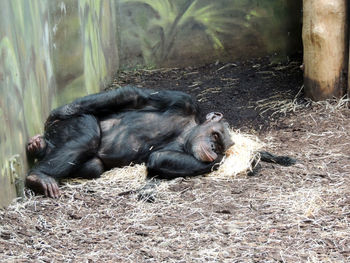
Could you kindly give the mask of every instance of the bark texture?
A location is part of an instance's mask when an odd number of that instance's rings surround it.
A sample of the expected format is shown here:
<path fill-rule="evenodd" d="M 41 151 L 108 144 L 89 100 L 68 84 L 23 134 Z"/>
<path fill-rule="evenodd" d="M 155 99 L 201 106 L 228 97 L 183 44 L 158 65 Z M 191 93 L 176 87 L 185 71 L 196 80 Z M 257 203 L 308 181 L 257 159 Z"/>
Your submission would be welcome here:
<path fill-rule="evenodd" d="M 304 83 L 306 96 L 314 100 L 320 100 L 335 97 L 340 98 L 346 91 L 347 81 L 346 77 L 347 65 L 347 51 L 348 47 L 347 42 L 347 31 L 346 20 L 347 0 L 303 0 L 303 34 L 302 32 L 304 51 Z"/>
<path fill-rule="evenodd" d="M 348 98 L 350 98 L 350 21 L 349 23 L 350 17 L 350 3 L 348 3 L 348 7 L 347 12 L 348 10 L 347 16 L 347 20 L 348 36 L 348 66 L 348 76 L 347 74 L 348 79 L 347 92 Z"/>

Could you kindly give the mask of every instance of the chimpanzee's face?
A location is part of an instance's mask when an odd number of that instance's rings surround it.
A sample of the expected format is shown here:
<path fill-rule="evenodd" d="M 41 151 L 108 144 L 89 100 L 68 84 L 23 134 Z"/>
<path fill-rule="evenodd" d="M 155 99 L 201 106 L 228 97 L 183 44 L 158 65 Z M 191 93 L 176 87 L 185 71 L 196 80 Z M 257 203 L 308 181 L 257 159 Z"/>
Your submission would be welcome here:
<path fill-rule="evenodd" d="M 207 120 L 202 124 L 195 127 L 191 132 L 186 142 L 185 146 L 186 150 L 192 154 L 195 158 L 203 162 L 212 162 L 216 160 L 219 156 L 224 154 L 226 150 L 234 144 L 230 137 L 229 130 L 229 124 L 222 120 L 222 113 L 209 113 L 207 116 Z"/>

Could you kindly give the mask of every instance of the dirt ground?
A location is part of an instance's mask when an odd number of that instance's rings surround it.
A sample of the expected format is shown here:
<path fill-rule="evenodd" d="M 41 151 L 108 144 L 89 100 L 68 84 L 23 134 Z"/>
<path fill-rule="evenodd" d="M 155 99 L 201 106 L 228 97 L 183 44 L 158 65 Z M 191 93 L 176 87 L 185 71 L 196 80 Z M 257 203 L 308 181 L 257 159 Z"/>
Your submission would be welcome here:
<path fill-rule="evenodd" d="M 152 70 L 141 70 L 130 72 L 120 72 L 112 87 L 128 84 L 159 89 L 182 90 L 195 96 L 204 112 L 221 111 L 233 127 L 247 133 L 256 135 L 267 144 L 266 149 L 272 152 L 295 157 L 299 162 L 290 168 L 265 163 L 255 176 L 240 175 L 230 178 L 201 177 L 191 178 L 181 178 L 160 184 L 154 204 L 141 201 L 133 194 L 119 195 L 143 184 L 143 167 L 133 167 L 108 173 L 100 179 L 91 181 L 68 181 L 62 188 L 63 195 L 56 200 L 34 196 L 27 190 L 26 199 L 0 211 L 0 262 L 350 262 L 350 142 L 350 115 L 347 99 L 315 103 L 302 98 L 302 74 L 299 60 L 292 60 L 285 64 L 271 64 L 268 57 L 243 62 L 216 63 L 196 68 Z"/>

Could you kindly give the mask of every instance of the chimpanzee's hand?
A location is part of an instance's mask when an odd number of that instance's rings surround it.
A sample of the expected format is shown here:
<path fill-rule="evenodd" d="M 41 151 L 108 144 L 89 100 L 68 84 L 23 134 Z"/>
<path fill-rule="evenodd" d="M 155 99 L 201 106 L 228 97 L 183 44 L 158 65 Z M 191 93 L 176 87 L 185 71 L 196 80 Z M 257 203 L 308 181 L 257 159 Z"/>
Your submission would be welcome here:
<path fill-rule="evenodd" d="M 58 184 L 54 178 L 41 174 L 39 175 L 35 174 L 31 174 L 26 177 L 26 186 L 32 189 L 36 192 L 40 193 L 48 197 L 54 198 L 58 198 L 60 195 Z"/>

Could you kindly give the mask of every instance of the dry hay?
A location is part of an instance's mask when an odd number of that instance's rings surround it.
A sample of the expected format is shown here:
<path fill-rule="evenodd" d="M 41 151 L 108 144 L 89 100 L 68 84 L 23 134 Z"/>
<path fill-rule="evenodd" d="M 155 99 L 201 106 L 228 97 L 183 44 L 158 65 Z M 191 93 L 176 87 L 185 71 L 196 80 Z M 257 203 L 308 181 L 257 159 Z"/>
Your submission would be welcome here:
<path fill-rule="evenodd" d="M 235 144 L 227 150 L 226 154 L 217 171 L 210 172 L 207 176 L 228 177 L 233 177 L 248 170 L 252 170 L 252 165 L 254 160 L 258 159 L 258 152 L 264 145 L 256 136 L 240 133 L 239 131 L 235 131 L 231 130 L 230 135 L 232 140 Z"/>
<path fill-rule="evenodd" d="M 268 111 L 270 118 L 277 114 L 283 114 L 285 117 L 289 113 L 293 112 L 294 113 L 298 111 L 303 109 L 313 103 L 311 100 L 305 100 L 304 103 L 300 104 L 299 101 L 302 92 L 305 86 L 302 86 L 294 97 L 291 97 L 292 93 L 291 91 L 287 94 L 278 93 L 268 98 L 257 101 L 255 109 L 258 110 L 261 116 L 265 115 Z"/>
<path fill-rule="evenodd" d="M 135 195 L 119 195 L 143 185 L 145 172 L 144 166 L 129 167 L 112 171 L 97 180 L 85 181 L 69 181 L 62 188 L 62 196 L 56 200 L 44 198 L 26 193 L 26 199 L 0 211 L 0 262 L 15 262 L 350 262 L 350 150 L 349 146 L 350 130 L 350 112 L 344 107 L 339 107 L 333 102 L 313 104 L 307 108 L 299 108 L 298 114 L 278 121 L 278 129 L 272 129 L 264 136 L 270 151 L 296 156 L 301 161 L 293 167 L 281 167 L 266 163 L 259 175 L 251 177 L 246 176 L 224 177 L 215 176 L 186 179 L 181 178 L 160 184 L 155 203 L 138 202 Z"/>
<path fill-rule="evenodd" d="M 305 86 L 301 86 L 297 94 L 293 97 L 291 91 L 286 94 L 277 93 L 268 98 L 257 101 L 255 109 L 258 110 L 260 115 L 266 115 L 266 113 L 269 113 L 269 117 L 273 117 L 274 115 L 281 114 L 285 116 L 289 113 L 296 113 L 305 109 L 306 108 L 320 106 L 324 110 L 330 114 L 337 113 L 341 109 L 345 109 L 349 108 L 349 99 L 346 95 L 339 99 L 330 99 L 322 101 L 315 102 L 307 98 L 303 98 L 301 95 Z"/>

